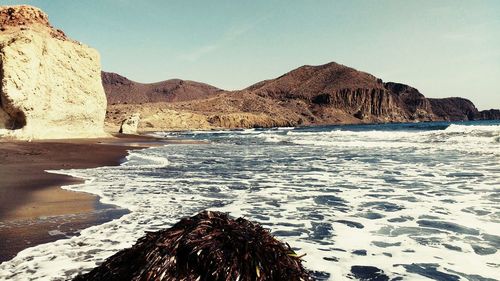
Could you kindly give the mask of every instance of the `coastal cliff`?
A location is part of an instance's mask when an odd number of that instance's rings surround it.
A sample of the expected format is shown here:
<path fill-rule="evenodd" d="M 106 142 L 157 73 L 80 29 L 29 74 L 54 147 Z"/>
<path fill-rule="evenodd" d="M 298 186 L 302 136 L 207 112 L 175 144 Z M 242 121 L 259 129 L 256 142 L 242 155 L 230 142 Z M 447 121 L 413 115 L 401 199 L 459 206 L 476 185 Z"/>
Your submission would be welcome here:
<path fill-rule="evenodd" d="M 443 120 L 448 121 L 457 121 L 480 120 L 500 120 L 500 109 L 492 109 L 479 111 L 471 101 L 467 99 L 458 97 L 450 97 L 452 98 L 432 99 L 428 99 L 431 103 L 434 114 Z"/>
<path fill-rule="evenodd" d="M 188 81 L 197 87 L 177 86 L 176 90 L 152 91 L 153 85 L 168 85 L 183 80 L 169 80 L 155 84 L 142 84 L 134 82 L 117 74 L 103 73 L 103 81 L 108 99 L 112 104 L 108 108 L 107 121 L 108 127 L 117 127 L 117 122 L 136 112 L 145 118 L 139 124 L 139 131 L 229 128 L 242 128 L 311 125 L 439 121 L 457 121 L 495 119 L 500 117 L 496 110 L 479 112 L 471 101 L 460 98 L 429 99 L 413 87 L 400 83 L 386 82 L 368 73 L 333 62 L 317 66 L 302 66 L 274 79 L 262 81 L 242 90 L 234 91 L 225 91 L 205 84 Z"/>
<path fill-rule="evenodd" d="M 500 110 L 498 109 L 491 109 L 487 110 L 479 111 L 479 120 L 500 120 Z"/>
<path fill-rule="evenodd" d="M 105 135 L 103 127 L 106 108 L 106 98 L 101 81 L 99 55 L 97 51 L 69 38 L 60 30 L 54 28 L 50 25 L 47 15 L 35 7 L 23 5 L 19 6 L 0 6 L 0 128 L 3 136 L 21 139 L 32 139 L 98 137 Z"/>

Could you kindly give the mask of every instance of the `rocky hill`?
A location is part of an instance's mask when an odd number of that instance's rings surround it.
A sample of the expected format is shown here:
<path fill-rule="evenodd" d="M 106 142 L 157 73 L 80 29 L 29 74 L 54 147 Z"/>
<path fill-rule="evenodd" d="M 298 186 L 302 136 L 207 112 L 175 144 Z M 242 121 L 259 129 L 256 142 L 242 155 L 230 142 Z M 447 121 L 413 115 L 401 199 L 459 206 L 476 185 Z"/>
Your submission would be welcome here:
<path fill-rule="evenodd" d="M 474 104 L 469 100 L 463 98 L 455 97 L 450 98 L 434 99 L 432 98 L 428 99 L 432 105 L 433 113 L 440 118 L 444 120 L 451 120 L 449 121 L 458 120 L 471 120 L 480 119 L 480 114 Z"/>
<path fill-rule="evenodd" d="M 415 120 L 427 121 L 432 119 L 432 112 L 424 97 L 416 90 L 405 85 L 392 83 L 383 84 L 382 80 L 370 74 L 363 72 L 335 63 L 329 63 L 321 66 L 302 66 L 275 79 L 260 82 L 244 90 L 242 94 L 250 93 L 280 101 L 295 101 L 300 103 L 299 107 L 306 106 L 302 109 L 295 107 L 295 111 L 300 110 L 305 124 L 360 123 L 385 122 L 401 122 Z"/>
<path fill-rule="evenodd" d="M 490 109 L 488 110 L 484 110 L 479 112 L 479 118 L 476 119 L 483 120 L 500 120 L 500 110 L 498 109 Z"/>
<path fill-rule="evenodd" d="M 61 31 L 52 27 L 49 23 L 47 14 L 32 6 L 20 5 L 22 6 L 0 6 L 0 135 L 20 139 L 74 138 L 104 136 L 104 121 L 106 109 L 106 98 L 101 81 L 99 55 L 97 51 L 69 38 Z"/>
<path fill-rule="evenodd" d="M 146 84 L 135 82 L 115 73 L 103 72 L 101 74 L 103 85 L 107 95 L 108 103 L 113 104 L 122 104 L 126 103 L 133 104 L 147 103 L 184 101 L 196 99 L 207 98 L 223 91 L 215 87 L 202 83 L 177 79 L 168 80 L 156 83 Z"/>
<path fill-rule="evenodd" d="M 146 130 L 233 128 L 336 124 L 437 121 L 444 120 L 456 121 L 497 118 L 497 111 L 479 112 L 471 102 L 462 98 L 428 99 L 416 89 L 404 84 L 389 82 L 385 83 L 380 79 L 370 74 L 333 62 L 324 65 L 316 66 L 302 66 L 277 78 L 263 81 L 239 91 L 225 91 L 200 83 L 190 82 L 189 87 L 182 84 L 180 80 L 171 80 L 155 84 L 147 84 L 148 90 L 143 90 L 142 85 L 112 73 L 114 79 L 109 79 L 110 74 L 103 74 L 103 81 L 109 101 L 115 104 L 108 108 L 108 124 L 114 124 L 132 113 L 139 112 L 143 118 L 138 128 Z M 165 85 L 165 91 L 158 90 L 152 91 L 153 85 Z M 142 106 L 129 106 L 132 104 L 142 103 Z M 171 86 L 174 82 L 178 84 L 177 88 Z M 126 100 L 127 105 L 120 100 Z M 124 97 L 117 100 L 117 96 Z"/>

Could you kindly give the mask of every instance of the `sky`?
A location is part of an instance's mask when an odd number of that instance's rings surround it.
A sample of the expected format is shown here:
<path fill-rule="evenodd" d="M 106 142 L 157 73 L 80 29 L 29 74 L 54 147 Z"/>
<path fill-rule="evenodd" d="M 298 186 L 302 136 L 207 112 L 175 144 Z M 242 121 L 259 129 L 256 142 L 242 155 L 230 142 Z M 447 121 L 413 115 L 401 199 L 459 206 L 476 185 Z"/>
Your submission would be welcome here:
<path fill-rule="evenodd" d="M 244 88 L 262 80 L 274 78 L 302 65 L 319 65 L 334 61 L 372 74 L 384 80 L 409 84 L 428 97 L 443 97 L 458 96 L 470 99 L 479 109 L 500 108 L 500 19 L 500 0 L 463 1 L 459 0 L 397 0 L 362 1 L 358 0 L 285 0 L 281 1 L 265 0 L 242 1 L 232 0 L 194 1 L 142 0 L 87 0 L 83 1 L 53 0 L 26 1 L 0 0 L 1 5 L 28 4 L 39 7 L 48 14 L 52 25 L 65 31 L 67 35 L 100 51 L 103 70 L 118 73 L 138 82 L 154 82 L 175 78 L 204 82 L 228 90 Z"/>

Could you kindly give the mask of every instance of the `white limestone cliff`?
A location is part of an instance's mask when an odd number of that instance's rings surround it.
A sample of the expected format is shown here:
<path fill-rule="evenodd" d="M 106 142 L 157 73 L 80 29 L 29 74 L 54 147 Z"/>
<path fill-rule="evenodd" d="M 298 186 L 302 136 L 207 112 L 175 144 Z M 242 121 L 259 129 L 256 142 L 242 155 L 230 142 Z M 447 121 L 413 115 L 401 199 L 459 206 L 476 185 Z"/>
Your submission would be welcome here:
<path fill-rule="evenodd" d="M 47 15 L 35 7 L 23 5 L 19 6 L 0 6 L 0 132 L 5 137 L 20 139 L 51 139 L 101 137 L 106 135 L 103 128 L 107 102 L 101 81 L 101 71 L 99 54 L 96 50 L 70 39 L 61 31 L 50 26 Z"/>

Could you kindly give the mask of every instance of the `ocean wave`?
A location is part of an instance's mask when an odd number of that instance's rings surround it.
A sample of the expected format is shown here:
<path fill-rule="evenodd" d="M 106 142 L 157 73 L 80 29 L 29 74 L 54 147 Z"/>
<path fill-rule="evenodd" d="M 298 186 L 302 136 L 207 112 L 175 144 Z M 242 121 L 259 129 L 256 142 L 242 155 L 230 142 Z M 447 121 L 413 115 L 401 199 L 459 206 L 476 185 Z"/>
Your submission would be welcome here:
<path fill-rule="evenodd" d="M 465 125 L 451 124 L 443 131 L 450 132 L 470 133 L 473 132 L 491 132 L 495 133 L 500 134 L 500 125 Z"/>
<path fill-rule="evenodd" d="M 129 153 L 126 157 L 126 162 L 121 166 L 130 167 L 165 167 L 169 165 L 169 162 L 165 155 L 159 155 L 152 153 L 147 154 L 143 152 L 129 151 Z"/>
<path fill-rule="evenodd" d="M 500 155 L 499 139 L 500 135 L 500 126 L 489 126 L 453 125 L 453 124 L 442 130 L 414 131 L 373 130 L 367 131 L 359 131 L 335 129 L 330 131 L 316 132 L 289 131 L 284 135 L 274 137 L 266 136 L 267 139 L 276 142 L 277 140 L 290 142 L 301 145 L 329 146 L 336 147 L 397 148 L 433 149 L 438 150 L 459 150 L 474 153 L 486 153 Z"/>

